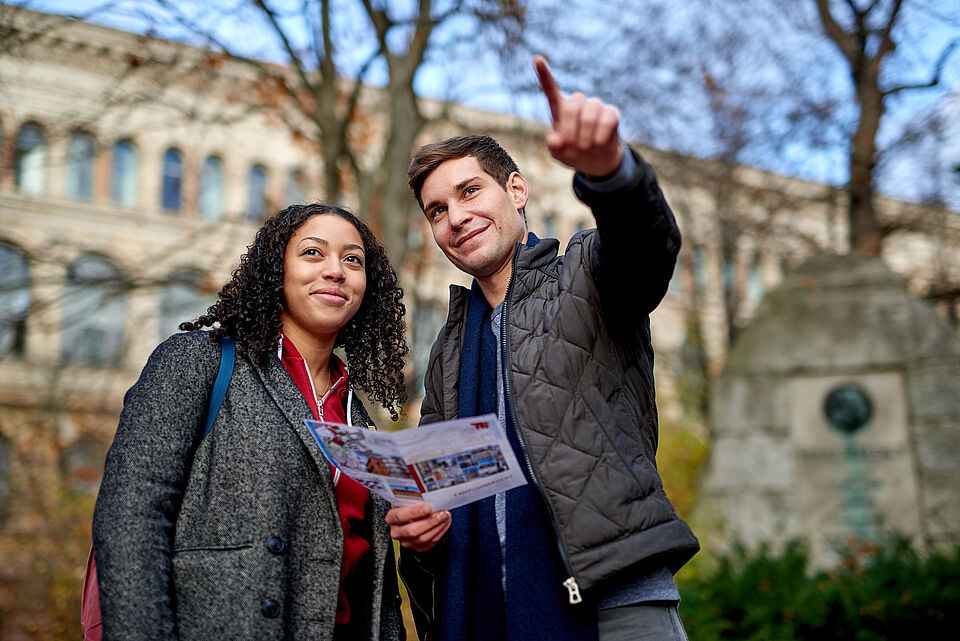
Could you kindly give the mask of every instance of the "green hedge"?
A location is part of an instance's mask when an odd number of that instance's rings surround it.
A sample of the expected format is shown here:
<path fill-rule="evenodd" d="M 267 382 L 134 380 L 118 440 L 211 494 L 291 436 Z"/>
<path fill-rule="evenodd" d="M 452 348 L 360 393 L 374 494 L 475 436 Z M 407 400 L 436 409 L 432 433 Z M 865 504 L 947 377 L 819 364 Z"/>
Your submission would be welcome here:
<path fill-rule="evenodd" d="M 682 598 L 680 612 L 691 641 L 737 640 L 750 641 L 836 640 L 853 641 L 907 640 L 911 641 L 960 640 L 960 545 L 922 556 L 904 539 L 890 539 L 880 544 L 859 546 L 846 551 L 839 567 L 828 572 L 810 572 L 805 546 L 794 542 L 776 555 L 765 549 L 749 552 L 740 545 L 705 571 L 677 578 Z"/>

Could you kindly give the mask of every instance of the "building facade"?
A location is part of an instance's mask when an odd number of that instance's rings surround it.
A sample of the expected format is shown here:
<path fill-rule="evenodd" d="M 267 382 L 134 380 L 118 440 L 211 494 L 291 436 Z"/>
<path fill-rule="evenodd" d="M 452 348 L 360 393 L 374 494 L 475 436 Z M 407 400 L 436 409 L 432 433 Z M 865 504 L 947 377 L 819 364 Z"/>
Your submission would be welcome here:
<path fill-rule="evenodd" d="M 95 487 L 123 398 L 152 349 L 183 321 L 194 318 L 211 303 L 265 216 L 289 203 L 323 199 L 320 161 L 314 144 L 296 138 L 279 118 L 244 103 L 228 90 L 245 79 L 246 69 L 225 62 L 202 86 L 177 70 L 209 52 L 90 24 L 71 22 L 45 32 L 32 27 L 44 15 L 22 12 L 21 45 L 0 54 L 0 460 L 0 492 L 9 518 L 17 517 L 11 494 L 35 468 Z M 737 328 L 748 320 L 766 291 L 777 284 L 791 265 L 820 250 L 845 252 L 844 194 L 835 188 L 738 167 L 646 150 L 684 231 L 684 247 L 671 290 L 653 319 L 662 405 L 667 416 L 682 416 L 677 377 L 692 362 L 716 374 Z M 542 237 L 557 236 L 563 245 L 575 231 L 593 226 L 590 212 L 572 196 L 570 171 L 551 160 L 542 142 L 544 125 L 455 107 L 453 117 L 432 123 L 423 134 L 424 142 L 470 130 L 493 133 L 515 157 L 532 187 L 528 226 Z M 887 241 L 884 258 L 921 296 L 960 284 L 960 216 L 953 212 L 883 199 L 880 206 L 885 220 L 910 223 Z M 421 374 L 430 345 L 446 313 L 448 282 L 466 282 L 435 247 L 424 221 L 409 233 L 420 249 L 418 264 L 402 274 L 410 301 L 413 375 Z M 165 56 L 174 61 L 168 68 L 138 76 L 138 69 Z M 957 318 L 957 299 L 939 301 L 942 313 Z"/>

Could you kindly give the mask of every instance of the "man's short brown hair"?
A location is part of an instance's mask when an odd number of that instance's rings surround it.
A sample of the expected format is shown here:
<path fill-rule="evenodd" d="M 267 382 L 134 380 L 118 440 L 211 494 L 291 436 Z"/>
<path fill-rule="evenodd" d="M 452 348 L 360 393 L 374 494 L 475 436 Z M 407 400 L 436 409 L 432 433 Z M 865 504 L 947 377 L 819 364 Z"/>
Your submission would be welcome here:
<path fill-rule="evenodd" d="M 484 171 L 492 177 L 505 189 L 510 175 L 514 172 L 519 172 L 517 165 L 507 152 L 491 136 L 481 135 L 468 135 L 449 138 L 443 141 L 422 146 L 413 156 L 408 172 L 408 183 L 419 205 L 423 209 L 421 190 L 426 179 L 438 166 L 447 161 L 469 156 L 473 156 Z"/>

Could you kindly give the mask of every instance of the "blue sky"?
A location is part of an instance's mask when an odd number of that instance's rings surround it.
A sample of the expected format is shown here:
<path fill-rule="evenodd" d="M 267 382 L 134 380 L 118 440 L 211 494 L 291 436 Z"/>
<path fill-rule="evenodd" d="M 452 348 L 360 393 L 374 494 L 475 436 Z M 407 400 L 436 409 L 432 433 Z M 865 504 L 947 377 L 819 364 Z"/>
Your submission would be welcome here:
<path fill-rule="evenodd" d="M 420 95 L 463 102 L 480 108 L 510 112 L 544 121 L 548 116 L 544 100 L 534 92 L 510 91 L 498 53 L 489 48 L 469 59 L 469 80 L 463 81 L 465 60 L 453 44 L 476 28 L 468 20 L 451 22 L 445 30 L 433 36 L 443 44 L 434 47 L 429 58 L 417 76 L 416 87 Z M 960 160 L 960 125 L 947 127 L 943 139 L 924 142 L 897 154 L 894 161 L 880 167 L 881 190 L 904 199 L 921 199 L 930 192 L 930 176 L 918 172 L 929 172 L 931 153 L 940 158 L 940 186 L 952 208 L 960 209 L 960 181 L 947 170 Z M 948 120 L 960 119 L 960 50 L 948 60 L 939 90 L 908 91 L 887 101 L 889 110 L 880 133 L 881 148 L 897 138 L 903 130 L 937 114 L 946 115 Z M 898 78 L 925 80 L 934 60 L 951 39 L 960 35 L 955 21 L 960 19 L 960 6 L 944 21 L 937 3 L 922 2 L 917 5 L 927 7 L 901 26 L 902 36 L 914 44 L 902 58 Z M 34 9 L 61 13 L 83 14 L 97 10 L 92 21 L 135 32 L 144 32 L 153 20 L 159 26 L 159 35 L 197 42 L 187 31 L 156 12 L 144 13 L 151 3 L 125 0 L 107 2 L 88 0 L 44 0 L 22 3 Z M 191 12 L 244 55 L 279 61 L 284 57 L 276 39 L 267 36 L 233 10 L 246 0 L 224 0 L 208 4 L 173 0 L 180 10 Z M 776 165 L 769 168 L 811 179 L 840 184 L 845 180 L 846 164 L 842 147 L 818 152 L 800 141 L 784 149 Z M 605 28 L 611 18 L 603 15 L 604 3 L 580 0 L 567 4 L 565 16 L 578 35 L 578 46 L 585 46 L 602 55 L 610 29 Z M 334 25 L 358 45 L 340 52 L 338 61 L 346 71 L 356 70 L 369 53 L 370 32 L 364 15 L 360 15 L 357 3 L 340 2 Z M 528 0 L 528 20 L 551 19 L 553 4 L 548 0 Z M 534 76 L 525 51 L 524 59 L 510 62 L 526 86 L 534 86 Z M 842 65 L 837 64 L 830 81 L 842 92 L 850 84 Z M 540 50 L 549 55 L 570 43 L 543 40 Z M 367 78 L 376 84 L 386 78 L 385 70 L 374 65 Z M 289 21 L 287 26 L 301 39 L 308 36 L 299 22 Z M 565 77 L 561 70 L 558 75 L 564 88 L 577 88 L 577 78 Z M 697 153 L 695 144 L 670 144 L 666 146 Z M 678 15 L 677 23 L 682 25 L 684 8 L 667 3 Z M 402 15 L 404 0 L 397 1 L 397 15 Z M 920 159 L 929 167 L 919 168 Z M 943 98 L 951 90 L 954 97 Z M 628 132 L 632 123 L 624 122 Z M 283 7 L 283 0 L 273 3 Z"/>

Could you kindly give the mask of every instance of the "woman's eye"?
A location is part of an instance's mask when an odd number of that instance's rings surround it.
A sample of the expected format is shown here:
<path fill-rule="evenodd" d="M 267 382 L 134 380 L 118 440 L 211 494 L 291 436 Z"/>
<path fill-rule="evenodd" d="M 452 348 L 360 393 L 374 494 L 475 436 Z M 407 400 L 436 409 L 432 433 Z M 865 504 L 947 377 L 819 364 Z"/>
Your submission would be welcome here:
<path fill-rule="evenodd" d="M 349 262 L 353 262 L 359 265 L 363 264 L 362 258 L 358 256 L 354 255 L 352 255 L 345 258 Z"/>
<path fill-rule="evenodd" d="M 314 256 L 318 256 L 322 255 L 318 249 L 312 248 L 307 248 L 303 253 L 303 255 Z"/>

